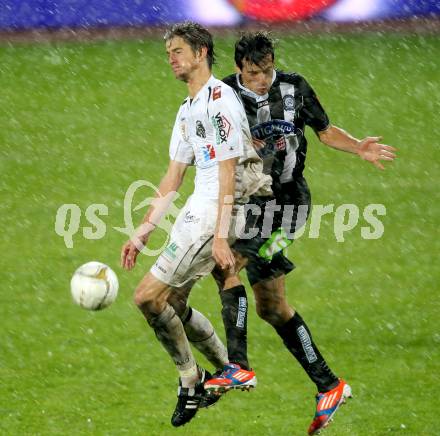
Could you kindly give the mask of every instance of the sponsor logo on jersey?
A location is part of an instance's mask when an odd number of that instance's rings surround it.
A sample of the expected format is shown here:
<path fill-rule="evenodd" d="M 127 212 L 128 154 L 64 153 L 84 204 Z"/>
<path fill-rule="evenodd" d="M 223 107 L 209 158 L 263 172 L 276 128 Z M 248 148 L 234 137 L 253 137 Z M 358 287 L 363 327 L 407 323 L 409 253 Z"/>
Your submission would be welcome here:
<path fill-rule="evenodd" d="M 209 144 L 208 143 L 207 148 L 209 155 L 210 159 L 214 159 L 216 157 L 215 153 L 215 149 L 213 145 Z"/>
<path fill-rule="evenodd" d="M 212 93 L 213 100 L 215 100 L 219 98 L 221 98 L 221 86 L 217 86 L 213 88 L 213 95 Z"/>
<path fill-rule="evenodd" d="M 157 263 L 156 262 L 156 266 L 162 273 L 167 274 L 167 270 Z"/>
<path fill-rule="evenodd" d="M 175 259 L 177 255 L 176 254 L 177 251 L 179 247 L 178 246 L 175 242 L 172 242 L 166 247 L 163 253 L 163 255 L 167 260 L 171 260 L 171 261 Z"/>
<path fill-rule="evenodd" d="M 289 94 L 286 94 L 283 98 L 283 106 L 285 111 L 294 111 L 295 107 L 295 101 L 293 95 Z"/>
<path fill-rule="evenodd" d="M 206 138 L 206 131 L 201 121 L 199 120 L 197 120 L 196 123 L 196 135 L 202 138 Z"/>
<path fill-rule="evenodd" d="M 217 142 L 217 144 L 222 144 L 226 142 L 229 136 L 231 128 L 231 125 L 227 118 L 219 112 L 214 116 L 212 118 L 212 122 L 216 130 Z"/>
<path fill-rule="evenodd" d="M 184 218 L 184 222 L 187 223 L 193 223 L 198 224 L 196 223 L 200 222 L 200 218 L 198 218 L 189 211 L 187 211 Z"/>
<path fill-rule="evenodd" d="M 203 154 L 203 157 L 205 162 L 215 159 L 216 155 L 215 154 L 215 149 L 213 145 L 209 144 L 206 144 L 202 150 Z"/>
<path fill-rule="evenodd" d="M 189 138 L 187 130 L 187 126 L 186 123 L 185 118 L 181 118 L 180 121 L 180 126 L 181 134 L 182 136 L 185 141 L 188 141 Z"/>
<path fill-rule="evenodd" d="M 280 138 L 276 140 L 275 144 L 275 148 L 277 151 L 281 151 L 286 149 L 286 141 L 285 136 L 281 136 Z"/>
<path fill-rule="evenodd" d="M 265 101 L 261 101 L 257 103 L 257 109 L 261 109 L 259 108 L 269 105 L 269 101 L 267 100 L 263 100 Z"/>
<path fill-rule="evenodd" d="M 297 130 L 294 124 L 288 121 L 275 119 L 265 122 L 256 125 L 251 128 L 251 132 L 252 136 L 258 139 L 262 140 L 266 140 L 275 137 L 279 137 L 280 135 L 295 134 Z"/>

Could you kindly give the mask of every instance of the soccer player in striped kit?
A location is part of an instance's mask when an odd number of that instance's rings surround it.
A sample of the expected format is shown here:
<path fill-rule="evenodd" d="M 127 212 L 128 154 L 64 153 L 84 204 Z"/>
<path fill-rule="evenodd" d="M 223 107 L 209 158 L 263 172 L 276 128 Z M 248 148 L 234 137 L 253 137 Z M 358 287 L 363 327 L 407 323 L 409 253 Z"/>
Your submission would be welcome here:
<path fill-rule="evenodd" d="M 379 168 L 384 170 L 381 160 L 393 161 L 395 148 L 379 143 L 380 137 L 368 137 L 358 140 L 345 131 L 331 124 L 326 113 L 308 82 L 300 74 L 280 72 L 274 68 L 274 48 L 271 40 L 266 33 L 257 32 L 243 35 L 235 44 L 235 61 L 238 72 L 222 80 L 236 91 L 244 104 L 256 148 L 264 161 L 265 171 L 273 177 L 272 189 L 277 203 L 261 203 L 258 198 L 251 198 L 250 203 L 255 203 L 264 211 L 258 217 L 248 213 L 248 228 L 255 227 L 261 230 L 257 236 L 251 239 L 238 240 L 233 246 L 234 250 L 250 260 L 246 267 L 248 278 L 254 292 L 258 315 L 274 327 L 288 349 L 299 362 L 317 388 L 315 416 L 308 430 L 309 434 L 315 434 L 329 423 L 332 416 L 347 397 L 351 397 L 351 388 L 345 381 L 335 376 L 327 364 L 313 340 L 308 326 L 296 310 L 287 303 L 285 285 L 285 275 L 295 267 L 283 254 L 282 249 L 293 242 L 293 233 L 305 224 L 311 204 L 310 192 L 303 174 L 307 148 L 307 141 L 304 134 L 306 125 L 311 127 L 323 143 L 338 150 L 355 154 Z M 245 365 L 227 366 L 221 375 L 205 383 L 205 389 L 222 391 L 238 387 L 242 381 L 233 376 L 240 371 L 239 366 L 247 367 L 247 356 L 240 356 Z M 234 336 L 234 325 L 226 325 L 226 331 L 228 335 L 228 353 L 240 355 L 240 350 L 246 350 L 245 335 L 241 334 L 231 340 L 230 336 Z M 264 212 L 269 212 L 272 207 L 273 224 L 268 231 Z M 282 212 L 286 205 L 291 207 L 291 220 L 283 220 Z M 227 311 L 228 301 L 222 298 L 223 311 Z"/>

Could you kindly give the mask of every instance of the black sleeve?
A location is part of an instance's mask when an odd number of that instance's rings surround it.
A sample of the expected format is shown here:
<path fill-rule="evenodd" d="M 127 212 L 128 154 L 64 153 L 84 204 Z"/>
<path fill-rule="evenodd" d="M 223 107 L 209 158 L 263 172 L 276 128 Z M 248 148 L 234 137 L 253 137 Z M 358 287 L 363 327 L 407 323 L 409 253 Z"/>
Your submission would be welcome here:
<path fill-rule="evenodd" d="M 302 97 L 302 105 L 300 110 L 300 114 L 306 124 L 312 128 L 316 133 L 325 130 L 329 127 L 330 123 L 329 119 L 325 111 L 312 88 L 305 79 L 301 77 L 298 85 L 300 94 Z"/>

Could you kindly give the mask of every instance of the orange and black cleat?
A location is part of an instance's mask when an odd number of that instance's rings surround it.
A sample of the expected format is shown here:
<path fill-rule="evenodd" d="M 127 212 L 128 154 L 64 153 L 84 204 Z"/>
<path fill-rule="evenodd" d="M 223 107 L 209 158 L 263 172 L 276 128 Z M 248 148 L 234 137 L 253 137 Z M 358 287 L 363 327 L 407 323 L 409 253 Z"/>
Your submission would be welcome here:
<path fill-rule="evenodd" d="M 351 398 L 352 394 L 351 387 L 343 380 L 339 378 L 339 384 L 333 389 L 324 393 L 318 393 L 316 396 L 316 403 L 317 401 L 315 416 L 308 430 L 308 435 L 314 435 L 319 433 L 323 429 L 329 425 L 333 417 L 340 405 L 345 403 L 347 398 Z"/>
<path fill-rule="evenodd" d="M 204 387 L 206 391 L 225 392 L 234 389 L 249 390 L 257 385 L 257 380 L 254 371 L 242 369 L 239 365 L 232 363 L 227 363 L 224 367 L 222 372 L 217 376 L 205 382 Z"/>

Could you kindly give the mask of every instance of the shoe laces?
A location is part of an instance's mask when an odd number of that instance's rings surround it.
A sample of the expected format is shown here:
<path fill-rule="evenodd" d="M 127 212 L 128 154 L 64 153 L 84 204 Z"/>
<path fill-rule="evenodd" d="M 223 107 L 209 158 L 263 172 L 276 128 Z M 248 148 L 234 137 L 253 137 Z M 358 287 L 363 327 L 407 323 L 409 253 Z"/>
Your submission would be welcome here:
<path fill-rule="evenodd" d="M 239 365 L 235 364 L 226 364 L 224 367 L 221 377 L 225 377 L 241 369 Z"/>

